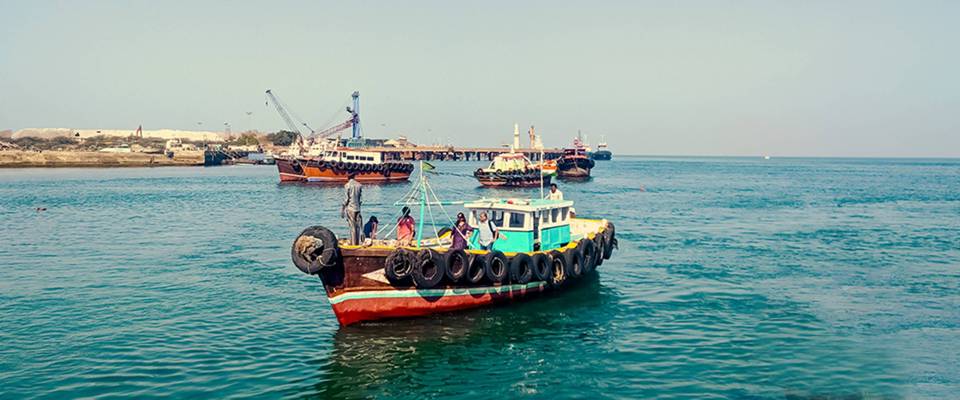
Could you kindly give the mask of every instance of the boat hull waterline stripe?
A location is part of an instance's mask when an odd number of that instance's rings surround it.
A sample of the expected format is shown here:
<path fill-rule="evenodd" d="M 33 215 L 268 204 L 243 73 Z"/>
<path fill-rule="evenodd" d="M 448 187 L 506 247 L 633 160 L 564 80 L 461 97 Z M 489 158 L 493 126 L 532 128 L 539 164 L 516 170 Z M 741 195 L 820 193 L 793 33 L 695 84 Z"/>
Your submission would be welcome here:
<path fill-rule="evenodd" d="M 514 284 L 510 285 L 468 288 L 438 289 L 431 289 L 419 290 L 415 289 L 403 290 L 388 290 L 366 291 L 345 293 L 329 298 L 330 304 L 337 304 L 345 301 L 359 299 L 384 298 L 434 297 L 473 295 L 489 294 L 500 294 L 527 289 L 540 288 L 547 284 L 544 282 L 533 282 L 525 284 Z"/>

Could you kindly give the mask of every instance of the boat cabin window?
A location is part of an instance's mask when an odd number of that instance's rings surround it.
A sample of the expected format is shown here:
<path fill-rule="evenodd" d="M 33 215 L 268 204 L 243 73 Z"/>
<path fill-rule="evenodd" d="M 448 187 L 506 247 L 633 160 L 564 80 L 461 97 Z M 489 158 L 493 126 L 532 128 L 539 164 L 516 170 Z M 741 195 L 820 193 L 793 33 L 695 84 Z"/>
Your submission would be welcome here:
<path fill-rule="evenodd" d="M 562 207 L 561 216 L 562 220 L 567 220 L 567 217 L 569 213 L 569 209 L 568 207 L 564 207 L 563 209 Z"/>
<path fill-rule="evenodd" d="M 488 214 L 489 217 L 496 227 L 504 227 L 504 212 L 496 210 L 490 210 Z"/>
<path fill-rule="evenodd" d="M 549 217 L 550 219 L 550 213 L 545 211 L 543 211 L 542 213 L 541 211 L 542 221 L 540 222 L 544 223 L 548 223 L 550 222 Z"/>
<path fill-rule="evenodd" d="M 349 155 L 345 158 L 348 160 L 354 160 L 355 158 L 354 156 L 350 155 Z"/>
<path fill-rule="evenodd" d="M 554 223 L 558 222 L 558 218 L 559 216 L 560 210 L 556 208 L 555 208 L 551 210 L 552 220 L 553 224 Z"/>
<path fill-rule="evenodd" d="M 518 212 L 511 212 L 509 220 L 509 228 L 523 228 L 525 224 L 526 213 Z"/>

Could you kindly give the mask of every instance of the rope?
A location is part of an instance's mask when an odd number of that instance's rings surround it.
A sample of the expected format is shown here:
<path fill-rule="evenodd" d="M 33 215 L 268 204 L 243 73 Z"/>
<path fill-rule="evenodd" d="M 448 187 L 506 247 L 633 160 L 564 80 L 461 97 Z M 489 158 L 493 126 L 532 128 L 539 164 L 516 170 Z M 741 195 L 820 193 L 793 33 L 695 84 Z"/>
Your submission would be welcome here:
<path fill-rule="evenodd" d="M 453 227 L 452 231 L 456 232 L 465 242 L 469 240 L 468 239 L 453 220 L 447 212 L 443 206 L 442 202 L 438 201 L 438 205 L 440 209 L 443 213 L 452 227 Z M 439 200 L 439 198 L 434 191 L 431 186 L 427 185 L 428 189 L 433 196 Z"/>

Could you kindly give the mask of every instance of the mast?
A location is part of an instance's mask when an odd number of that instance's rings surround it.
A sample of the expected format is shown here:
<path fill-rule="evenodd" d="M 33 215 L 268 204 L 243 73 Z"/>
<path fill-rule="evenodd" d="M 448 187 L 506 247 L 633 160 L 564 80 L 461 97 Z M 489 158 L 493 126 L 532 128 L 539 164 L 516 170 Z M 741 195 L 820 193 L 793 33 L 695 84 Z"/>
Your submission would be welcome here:
<path fill-rule="evenodd" d="M 543 177 L 544 173 L 543 166 L 544 168 L 544 152 L 542 148 L 540 150 L 540 177 L 539 175 L 540 181 L 540 198 L 543 199 L 544 197 L 544 181 Z"/>
<path fill-rule="evenodd" d="M 352 114 L 352 139 L 359 139 L 361 135 L 360 125 L 359 110 L 359 91 L 354 91 L 351 97 L 353 101 L 353 106 L 352 110 L 349 108 L 346 110 Z"/>
<path fill-rule="evenodd" d="M 425 182 L 423 176 L 423 162 L 424 161 L 420 160 L 420 164 L 419 181 L 421 196 L 420 203 L 419 221 L 418 223 L 416 244 L 419 248 L 421 243 L 423 232 L 423 228 L 425 215 L 425 211 L 427 200 L 427 192 L 425 187 Z"/>

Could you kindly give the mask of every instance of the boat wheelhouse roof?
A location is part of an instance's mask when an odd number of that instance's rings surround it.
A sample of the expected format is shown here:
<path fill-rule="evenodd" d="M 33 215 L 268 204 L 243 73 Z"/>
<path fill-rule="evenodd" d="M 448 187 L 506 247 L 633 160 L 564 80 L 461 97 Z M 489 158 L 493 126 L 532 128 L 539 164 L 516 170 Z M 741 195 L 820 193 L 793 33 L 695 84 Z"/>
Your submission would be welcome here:
<path fill-rule="evenodd" d="M 573 201 L 567 200 L 531 199 L 510 199 L 484 198 L 482 199 L 465 203 L 464 207 L 470 209 L 490 209 L 532 212 L 573 206 Z"/>

